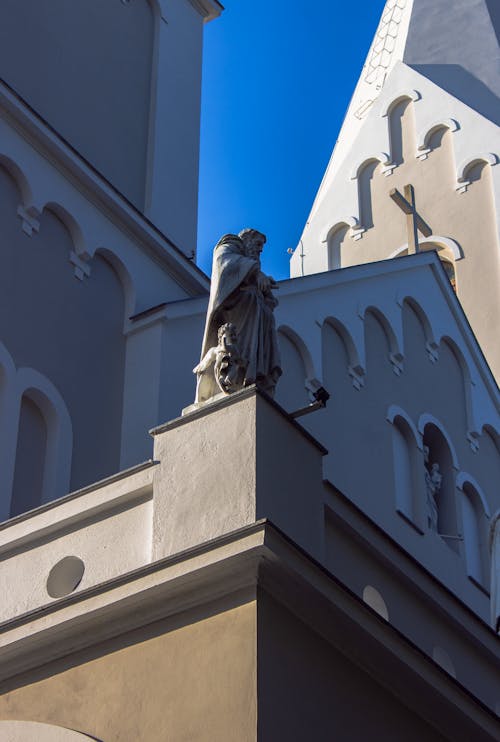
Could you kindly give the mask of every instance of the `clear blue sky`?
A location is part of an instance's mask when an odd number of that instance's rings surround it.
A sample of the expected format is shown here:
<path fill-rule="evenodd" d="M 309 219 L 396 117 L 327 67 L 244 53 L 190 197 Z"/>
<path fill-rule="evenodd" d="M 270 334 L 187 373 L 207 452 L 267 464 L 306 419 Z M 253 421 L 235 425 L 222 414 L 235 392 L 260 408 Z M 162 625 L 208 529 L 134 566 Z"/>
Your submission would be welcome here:
<path fill-rule="evenodd" d="M 203 77 L 198 253 L 198 263 L 205 272 L 210 273 L 213 246 L 222 234 L 251 226 L 264 232 L 269 239 L 263 254 L 263 269 L 279 279 L 289 276 L 287 248 L 296 247 L 335 142 L 386 0 L 223 0 L 226 9 L 220 18 L 205 26 Z"/>

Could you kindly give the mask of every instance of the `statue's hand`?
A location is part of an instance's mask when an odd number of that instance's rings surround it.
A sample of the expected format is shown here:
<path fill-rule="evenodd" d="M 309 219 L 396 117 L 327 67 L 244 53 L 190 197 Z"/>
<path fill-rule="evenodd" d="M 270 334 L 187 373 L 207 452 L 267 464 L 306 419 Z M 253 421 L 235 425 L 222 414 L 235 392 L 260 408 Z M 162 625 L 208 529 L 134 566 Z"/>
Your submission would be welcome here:
<path fill-rule="evenodd" d="M 259 290 L 263 293 L 267 293 L 270 289 L 271 282 L 267 276 L 260 271 L 257 276 L 257 285 Z"/>

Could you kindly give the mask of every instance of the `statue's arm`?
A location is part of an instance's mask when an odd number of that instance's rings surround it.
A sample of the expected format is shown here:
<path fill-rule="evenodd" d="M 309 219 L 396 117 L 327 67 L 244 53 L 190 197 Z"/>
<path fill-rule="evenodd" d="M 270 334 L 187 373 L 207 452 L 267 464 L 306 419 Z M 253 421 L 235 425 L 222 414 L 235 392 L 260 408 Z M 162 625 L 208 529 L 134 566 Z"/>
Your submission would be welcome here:
<path fill-rule="evenodd" d="M 210 366 L 215 361 L 217 352 L 217 348 L 212 346 L 207 352 L 203 358 L 197 366 L 193 369 L 193 373 L 200 374 L 207 370 Z"/>

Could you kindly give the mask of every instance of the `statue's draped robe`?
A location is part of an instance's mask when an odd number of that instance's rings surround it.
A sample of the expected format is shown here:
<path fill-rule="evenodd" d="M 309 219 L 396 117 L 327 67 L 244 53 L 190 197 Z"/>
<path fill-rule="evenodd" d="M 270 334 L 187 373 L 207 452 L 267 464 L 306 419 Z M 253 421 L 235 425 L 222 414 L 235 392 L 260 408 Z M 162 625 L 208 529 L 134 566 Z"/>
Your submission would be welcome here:
<path fill-rule="evenodd" d="M 222 324 L 229 322 L 233 323 L 237 329 L 240 355 L 248 363 L 245 374 L 244 386 L 258 383 L 266 390 L 273 391 L 275 382 L 272 378 L 273 373 L 279 375 L 281 371 L 279 351 L 274 323 L 273 309 L 257 286 L 257 277 L 260 270 L 259 261 L 245 255 L 243 241 L 237 235 L 225 235 L 219 242 L 214 250 L 211 289 L 202 348 L 201 359 L 213 347 L 218 345 L 217 331 Z M 203 402 L 220 392 L 211 367 L 203 376 L 198 386 L 196 402 Z"/>

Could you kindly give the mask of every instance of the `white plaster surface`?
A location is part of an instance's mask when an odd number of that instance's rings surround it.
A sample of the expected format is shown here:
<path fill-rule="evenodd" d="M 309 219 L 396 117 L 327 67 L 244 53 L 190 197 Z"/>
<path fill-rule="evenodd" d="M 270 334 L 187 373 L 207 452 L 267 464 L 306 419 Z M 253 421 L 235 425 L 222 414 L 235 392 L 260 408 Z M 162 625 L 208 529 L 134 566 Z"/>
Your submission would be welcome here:
<path fill-rule="evenodd" d="M 52 568 L 65 557 L 74 556 L 82 560 L 85 567 L 83 578 L 77 589 L 81 590 L 105 581 L 148 563 L 151 557 L 152 511 L 152 489 L 154 466 L 149 466 L 122 478 L 69 497 L 6 523 L 0 526 L 0 590 L 3 597 L 0 609 L 0 622 L 53 602 L 47 591 L 47 579 Z"/>

